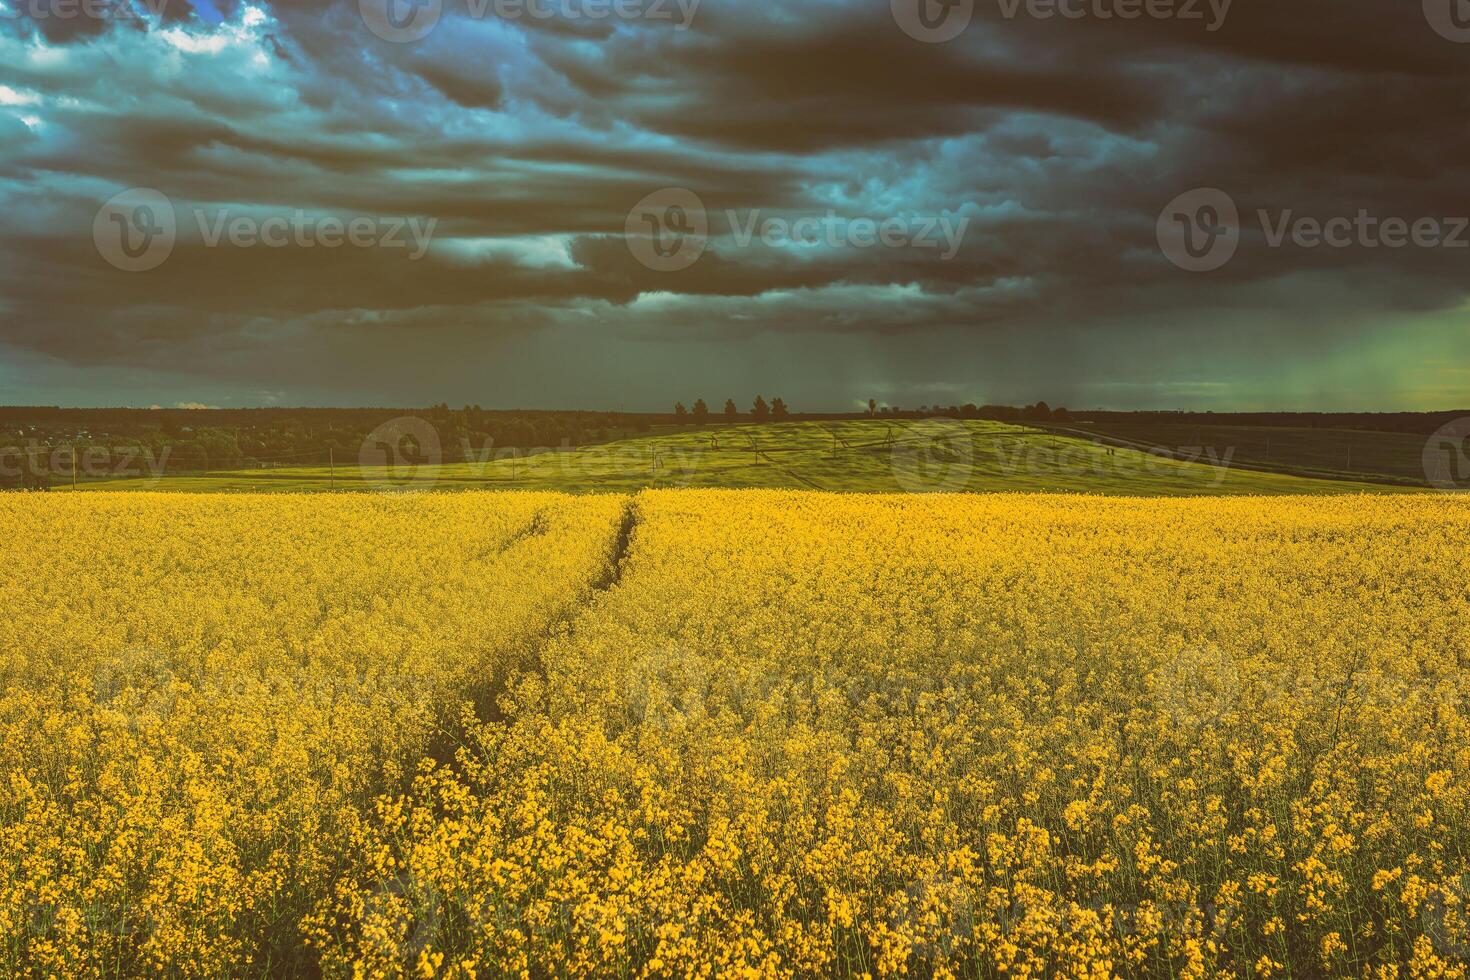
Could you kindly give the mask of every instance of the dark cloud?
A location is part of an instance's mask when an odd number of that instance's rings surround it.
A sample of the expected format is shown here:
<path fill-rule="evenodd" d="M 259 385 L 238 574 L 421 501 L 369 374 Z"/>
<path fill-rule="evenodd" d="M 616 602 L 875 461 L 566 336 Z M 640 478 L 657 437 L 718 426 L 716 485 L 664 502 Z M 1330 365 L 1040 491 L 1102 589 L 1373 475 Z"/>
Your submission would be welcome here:
<path fill-rule="evenodd" d="M 978 2 L 970 29 L 946 44 L 924 44 L 898 28 L 886 2 L 824 0 L 807 4 L 704 0 L 690 21 L 469 17 L 469 0 L 449 0 L 439 27 L 418 43 L 395 44 L 370 34 L 354 3 L 132 3 L 130 18 L 60 17 L 40 0 L 9 0 L 22 15 L 0 20 L 0 357 L 2 401 L 45 400 L 43 386 L 96 378 L 101 401 L 160 401 L 132 384 L 198 385 L 178 397 L 218 404 L 262 390 L 367 402 L 496 401 L 476 385 L 544 403 L 659 404 L 683 392 L 671 375 L 742 390 L 774 370 L 805 399 L 839 408 L 877 392 L 905 402 L 1060 396 L 1079 404 L 1294 405 L 1333 400 L 1350 377 L 1364 407 L 1427 407 L 1454 390 L 1437 366 L 1463 353 L 1466 249 L 1271 246 L 1257 217 L 1452 219 L 1464 211 L 1470 47 L 1437 34 L 1420 5 L 1310 0 L 1283 6 L 1234 2 L 1217 30 L 1195 20 L 1099 18 L 1114 0 L 1086 0 L 1084 18 L 1029 17 L 1025 0 Z M 294 218 L 368 217 L 434 222 L 433 244 L 419 260 L 387 248 L 209 247 L 195 218 Z M 690 269 L 662 273 L 638 262 L 622 236 L 630 207 L 667 186 L 693 190 L 710 212 L 711 247 Z M 1197 187 L 1224 189 L 1244 222 L 1236 258 L 1208 274 L 1177 269 L 1160 250 L 1154 226 L 1168 201 Z M 179 242 L 159 268 L 134 274 L 107 264 L 92 237 L 99 206 L 128 187 L 165 193 L 179 219 Z M 765 218 L 965 223 L 951 258 L 934 249 L 739 241 L 742 223 Z"/>

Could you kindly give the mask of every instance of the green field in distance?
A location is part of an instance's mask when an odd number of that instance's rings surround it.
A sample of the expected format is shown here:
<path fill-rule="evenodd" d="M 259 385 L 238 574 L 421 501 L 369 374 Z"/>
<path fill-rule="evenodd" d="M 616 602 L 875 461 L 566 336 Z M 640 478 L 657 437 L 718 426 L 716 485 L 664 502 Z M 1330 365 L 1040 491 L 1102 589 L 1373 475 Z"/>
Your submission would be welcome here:
<path fill-rule="evenodd" d="M 1170 459 L 1139 449 L 1106 445 L 1074 435 L 997 422 L 940 420 L 871 420 L 692 426 L 594 446 L 536 451 L 443 447 L 438 465 L 381 465 L 382 459 L 338 461 L 334 467 L 277 467 L 82 482 L 80 489 L 121 491 L 141 489 L 198 492 L 283 492 L 403 489 L 530 489 L 575 492 L 625 492 L 647 487 L 803 488 L 855 492 L 1066 492 L 1145 496 L 1391 492 L 1412 489 L 1350 479 L 1315 478 L 1215 464 L 1230 457 L 1211 446 Z M 1178 456 L 1184 442 L 1160 440 Z"/>

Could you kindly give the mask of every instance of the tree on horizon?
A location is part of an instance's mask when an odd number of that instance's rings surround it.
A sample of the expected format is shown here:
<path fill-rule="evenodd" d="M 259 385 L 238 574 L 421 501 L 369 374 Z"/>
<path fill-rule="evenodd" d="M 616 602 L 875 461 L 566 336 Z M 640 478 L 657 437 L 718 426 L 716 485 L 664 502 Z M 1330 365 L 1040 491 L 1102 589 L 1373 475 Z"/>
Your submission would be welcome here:
<path fill-rule="evenodd" d="M 681 426 L 687 423 L 687 410 L 682 402 L 676 403 L 674 414 L 676 418 L 676 424 Z"/>
<path fill-rule="evenodd" d="M 752 408 L 752 417 L 758 424 L 767 421 L 770 415 L 770 409 L 762 396 L 758 394 Z"/>
<path fill-rule="evenodd" d="M 789 416 L 789 411 L 787 406 L 783 399 L 778 397 L 774 399 L 771 405 L 771 418 L 778 421 L 787 419 Z"/>
<path fill-rule="evenodd" d="M 733 399 L 727 399 L 724 409 L 724 415 L 727 421 L 735 421 L 739 415 L 737 406 Z"/>
<path fill-rule="evenodd" d="M 693 409 L 693 418 L 696 425 L 702 426 L 707 423 L 709 415 L 709 410 L 705 401 L 701 398 L 696 400 Z"/>

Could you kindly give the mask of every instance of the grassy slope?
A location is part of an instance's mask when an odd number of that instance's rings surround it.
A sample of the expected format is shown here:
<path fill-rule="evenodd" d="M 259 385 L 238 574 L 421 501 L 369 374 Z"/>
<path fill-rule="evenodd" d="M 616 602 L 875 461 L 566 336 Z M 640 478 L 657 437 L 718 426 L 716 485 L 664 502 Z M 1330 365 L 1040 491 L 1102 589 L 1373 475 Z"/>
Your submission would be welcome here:
<path fill-rule="evenodd" d="M 889 492 L 905 490 L 1056 491 L 1148 496 L 1359 492 L 1393 490 L 1389 487 L 1214 467 L 1159 458 L 1124 447 L 1112 450 L 1081 439 L 993 422 L 848 421 L 783 423 L 685 430 L 563 452 L 544 453 L 527 459 L 445 464 L 395 472 L 338 465 L 334 476 L 325 468 L 288 468 L 112 481 L 84 486 L 88 489 L 206 491 L 315 491 L 395 487 L 433 489 L 539 489 L 575 492 L 630 491 L 646 487 L 731 487 L 808 488 L 838 491 Z"/>
<path fill-rule="evenodd" d="M 1422 485 L 1425 479 L 1422 457 L 1427 437 L 1413 434 L 1331 429 L 1105 422 L 1073 424 L 1068 428 L 1142 444 L 1169 447 L 1211 447 L 1219 458 L 1229 451 L 1234 462 L 1302 475 L 1347 479 L 1382 479 Z"/>

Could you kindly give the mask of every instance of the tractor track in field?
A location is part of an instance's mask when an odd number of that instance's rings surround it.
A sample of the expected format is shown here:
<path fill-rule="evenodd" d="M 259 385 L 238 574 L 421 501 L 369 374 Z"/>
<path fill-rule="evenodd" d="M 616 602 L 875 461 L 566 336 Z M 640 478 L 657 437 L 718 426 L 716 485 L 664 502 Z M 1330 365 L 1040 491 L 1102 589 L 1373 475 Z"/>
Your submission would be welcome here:
<path fill-rule="evenodd" d="M 634 494 L 629 497 L 624 507 L 611 553 L 607 572 L 593 587 L 593 594 L 609 591 L 620 583 L 630 554 L 633 535 L 642 521 L 637 499 L 638 495 Z"/>
<path fill-rule="evenodd" d="M 549 674 L 544 651 L 559 634 L 573 627 L 579 618 L 597 602 L 598 598 L 619 586 L 631 556 L 633 537 L 643 520 L 635 493 L 626 498 L 608 555 L 606 569 L 584 592 L 548 619 L 542 628 L 526 639 L 508 659 L 512 669 L 501 675 L 485 677 L 467 687 L 466 694 L 480 723 L 502 723 L 508 720 L 500 705 L 500 699 L 522 679 L 531 676 L 547 681 Z M 444 763 L 453 760 L 453 749 L 460 744 L 457 738 L 443 739 L 447 732 L 441 731 L 435 757 Z M 517 533 L 521 540 L 535 533 L 545 533 L 539 512 L 527 527 Z"/>

